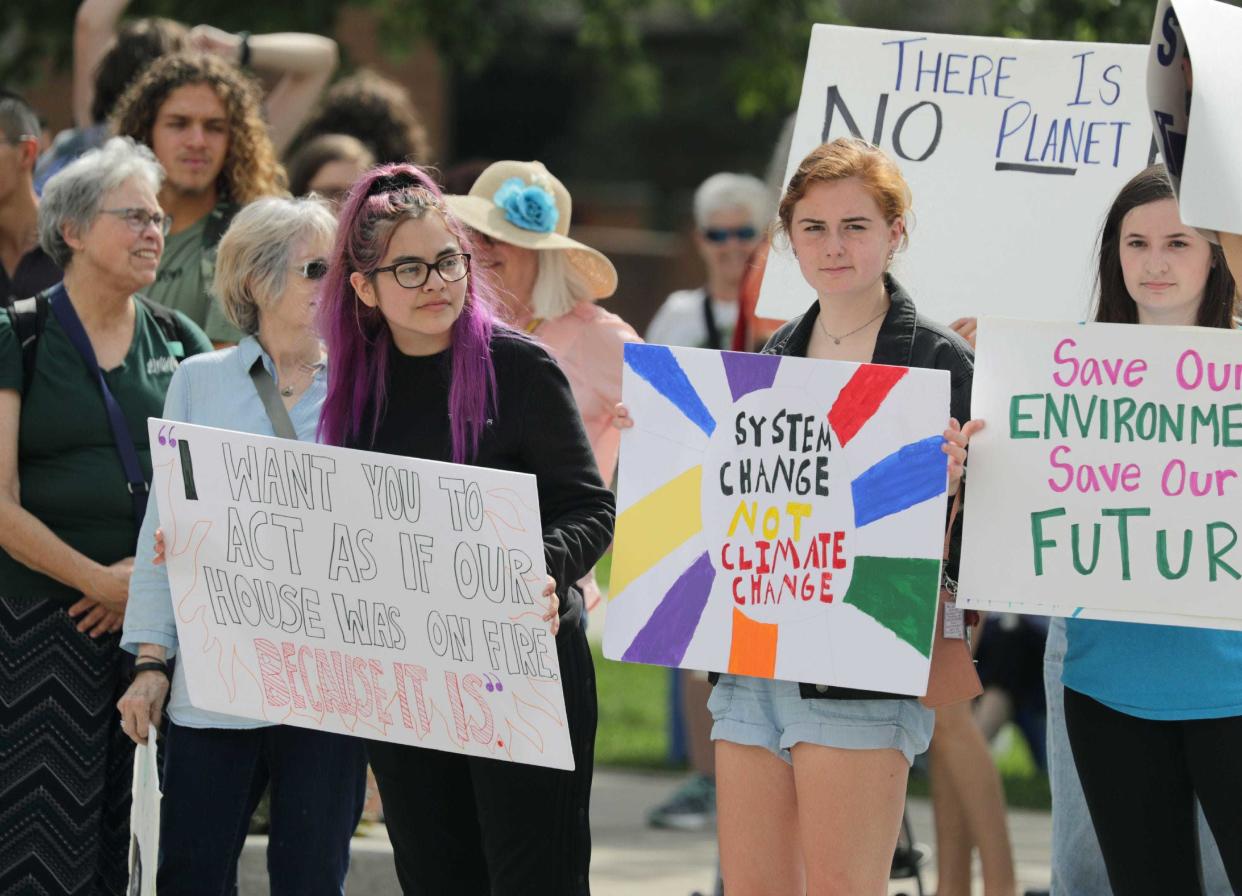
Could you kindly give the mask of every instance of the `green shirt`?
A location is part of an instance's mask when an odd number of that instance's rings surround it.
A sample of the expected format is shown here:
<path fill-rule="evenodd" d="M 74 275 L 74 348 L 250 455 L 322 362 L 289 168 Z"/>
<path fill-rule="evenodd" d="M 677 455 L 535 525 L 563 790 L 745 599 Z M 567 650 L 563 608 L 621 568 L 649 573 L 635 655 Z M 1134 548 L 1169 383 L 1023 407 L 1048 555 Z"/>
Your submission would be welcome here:
<path fill-rule="evenodd" d="M 51 312 L 39 338 L 33 379 L 21 408 L 18 456 L 21 503 L 68 545 L 101 564 L 110 564 L 134 554 L 139 522 L 134 519 L 133 507 L 99 386 Z M 177 364 L 176 354 L 148 311 L 138 303 L 133 340 L 122 365 L 104 373 L 107 384 L 123 410 L 146 477 L 151 475 L 147 417 L 162 416 L 165 393 Z M 82 596 L 73 589 L 26 567 L 0 549 L 0 593 L 8 598 L 41 597 L 72 603 Z M 0 312 L 0 389 L 22 390 L 22 355 L 8 314 Z M 211 350 L 211 344 L 201 330 L 183 315 L 177 315 L 185 357 Z"/>
<path fill-rule="evenodd" d="M 237 208 L 226 202 L 221 202 L 209 213 L 185 230 L 167 237 L 156 281 L 145 293 L 152 300 L 185 315 L 204 330 L 214 343 L 237 343 L 244 335 L 228 321 L 219 303 L 209 292 L 214 275 L 218 243 Z"/>

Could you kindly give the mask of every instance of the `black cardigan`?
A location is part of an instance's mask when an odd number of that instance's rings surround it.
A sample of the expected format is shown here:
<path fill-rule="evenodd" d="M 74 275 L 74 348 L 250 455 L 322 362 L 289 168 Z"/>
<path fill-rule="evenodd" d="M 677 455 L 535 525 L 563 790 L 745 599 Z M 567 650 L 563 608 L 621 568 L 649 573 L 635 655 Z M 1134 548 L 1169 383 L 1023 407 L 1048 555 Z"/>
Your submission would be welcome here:
<path fill-rule="evenodd" d="M 885 274 L 885 286 L 891 303 L 877 338 L 872 363 L 897 366 L 948 370 L 950 374 L 950 414 L 963 424 L 969 419 L 973 369 L 973 352 L 967 343 L 955 333 L 919 315 L 909 295 L 894 278 Z M 819 305 L 817 301 L 802 315 L 789 321 L 774 334 L 763 349 L 764 354 L 805 357 L 819 313 Z M 805 698 L 860 699 L 906 699 L 906 695 L 800 683 L 800 694 Z M 959 512 L 950 543 L 950 551 L 946 572 L 956 579 L 960 551 L 962 516 Z M 946 523 L 950 503 L 946 502 Z"/>
<path fill-rule="evenodd" d="M 552 357 L 540 345 L 499 328 L 490 342 L 497 389 L 495 411 L 487 420 L 473 465 L 536 475 L 547 573 L 556 579 L 563 633 L 580 623 L 583 612 L 581 593 L 572 586 L 594 566 L 611 542 L 615 517 L 615 498 L 602 482 L 569 383 Z M 386 401 L 374 440 L 370 439 L 370 415 L 362 427 L 362 437 L 347 446 L 438 461 L 452 461 L 448 402 L 452 349 L 430 356 L 406 356 L 394 348 L 389 353 Z"/>

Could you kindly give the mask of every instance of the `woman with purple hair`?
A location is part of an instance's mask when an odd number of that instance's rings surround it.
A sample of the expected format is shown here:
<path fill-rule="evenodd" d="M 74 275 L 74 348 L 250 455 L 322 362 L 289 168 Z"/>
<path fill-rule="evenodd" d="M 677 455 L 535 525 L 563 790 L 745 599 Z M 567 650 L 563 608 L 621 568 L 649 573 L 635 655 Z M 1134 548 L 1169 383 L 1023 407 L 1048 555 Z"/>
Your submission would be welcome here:
<path fill-rule="evenodd" d="M 611 541 L 615 509 L 612 495 L 602 483 L 567 379 L 547 352 L 524 335 L 495 321 L 487 286 L 470 274 L 470 243 L 431 179 L 412 165 L 390 165 L 371 170 L 355 184 L 340 213 L 338 237 L 320 307 L 321 327 L 330 360 L 328 389 L 320 425 L 321 441 L 367 450 L 530 473 L 537 476 L 550 604 L 546 617 L 556 638 L 575 769 L 564 771 L 375 741 L 367 746 L 383 801 L 400 884 L 406 893 L 589 895 L 589 802 L 597 712 L 593 667 L 582 624 L 582 595 L 571 585 L 591 568 Z"/>

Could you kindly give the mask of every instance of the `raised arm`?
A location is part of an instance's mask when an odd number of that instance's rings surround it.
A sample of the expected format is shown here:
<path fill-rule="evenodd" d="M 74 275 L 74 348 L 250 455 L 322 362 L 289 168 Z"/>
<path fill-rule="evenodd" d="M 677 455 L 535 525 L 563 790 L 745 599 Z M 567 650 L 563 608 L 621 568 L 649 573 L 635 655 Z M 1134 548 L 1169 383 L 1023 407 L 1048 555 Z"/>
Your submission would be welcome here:
<path fill-rule="evenodd" d="M 94 97 L 95 70 L 115 37 L 117 23 L 128 5 L 130 0 L 83 0 L 77 11 L 74 28 L 72 107 L 74 126 L 84 129 L 96 123 L 91 120 L 91 108 Z"/>
<path fill-rule="evenodd" d="M 246 41 L 248 52 L 247 65 L 256 71 L 276 77 L 277 81 L 265 98 L 265 105 L 271 138 L 278 155 L 282 155 L 310 113 L 337 66 L 339 55 L 337 44 L 331 39 L 320 35 L 294 32 L 251 35 Z M 190 42 L 196 49 L 217 53 L 241 63 L 243 54 L 242 37 L 208 25 L 198 25 L 191 31 Z"/>

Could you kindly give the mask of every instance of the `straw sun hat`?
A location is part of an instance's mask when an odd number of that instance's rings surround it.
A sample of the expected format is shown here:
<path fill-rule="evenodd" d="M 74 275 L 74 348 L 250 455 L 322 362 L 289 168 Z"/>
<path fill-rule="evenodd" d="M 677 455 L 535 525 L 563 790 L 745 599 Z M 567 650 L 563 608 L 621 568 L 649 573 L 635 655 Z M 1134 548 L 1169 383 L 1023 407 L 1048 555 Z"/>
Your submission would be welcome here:
<path fill-rule="evenodd" d="M 603 254 L 567 236 L 572 210 L 572 200 L 564 185 L 539 162 L 499 161 L 486 168 L 475 181 L 468 195 L 450 195 L 445 198 L 452 214 L 469 227 L 495 240 L 527 249 L 565 251 L 568 260 L 590 283 L 590 298 L 601 299 L 612 295 L 616 291 L 617 275 L 614 266 Z"/>

